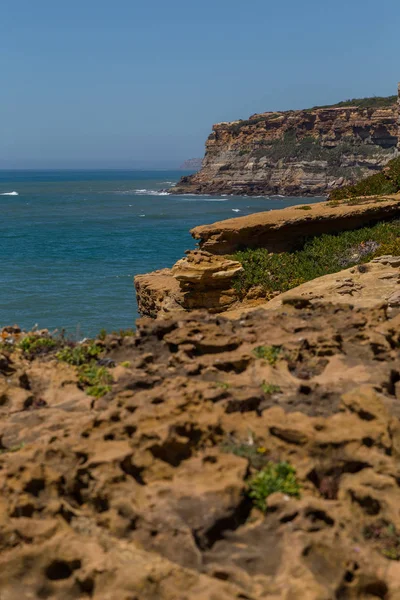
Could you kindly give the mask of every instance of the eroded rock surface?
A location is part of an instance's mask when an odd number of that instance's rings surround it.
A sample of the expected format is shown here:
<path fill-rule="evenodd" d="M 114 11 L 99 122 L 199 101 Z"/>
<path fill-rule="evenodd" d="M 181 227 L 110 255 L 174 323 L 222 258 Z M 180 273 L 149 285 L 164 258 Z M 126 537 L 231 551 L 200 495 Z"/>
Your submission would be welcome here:
<path fill-rule="evenodd" d="M 230 308 L 237 300 L 236 295 L 231 285 L 234 277 L 243 269 L 239 262 L 210 254 L 204 251 L 196 250 L 186 252 L 186 257 L 180 260 L 171 268 L 135 277 L 135 285 L 139 310 L 142 315 L 151 317 L 166 316 L 173 313 L 196 309 L 206 308 L 212 313 L 222 312 Z"/>
<path fill-rule="evenodd" d="M 375 308 L 385 304 L 388 308 L 389 313 L 395 308 L 400 307 L 400 257 L 392 256 L 382 256 L 374 259 L 368 263 L 359 265 L 331 274 L 314 279 L 298 286 L 286 292 L 277 295 L 273 299 L 266 302 L 259 298 L 253 301 L 246 302 L 227 311 L 225 315 L 230 318 L 237 318 L 246 313 L 259 308 L 273 310 L 287 304 L 302 306 L 324 303 L 349 304 L 357 308 Z"/>
<path fill-rule="evenodd" d="M 400 310 L 394 305 L 389 316 L 386 308 L 353 309 L 347 305 L 307 305 L 300 309 L 288 304 L 277 310 L 253 312 L 236 321 L 203 313 L 182 314 L 179 318 L 139 321 L 136 337 L 110 335 L 105 338 L 101 364 L 109 364 L 113 382 L 110 393 L 99 399 L 87 396 L 79 385 L 75 367 L 59 363 L 52 352 L 31 359 L 2 343 L 0 357 L 0 483 L 1 489 L 0 596 L 8 600 L 39 598 L 118 600 L 199 599 L 304 600 L 374 598 L 398 600 L 400 585 L 400 518 L 399 514 L 400 446 Z M 249 476 L 269 461 L 287 461 L 296 468 L 302 494 L 299 500 L 277 493 L 268 497 L 266 514 L 254 508 L 247 493 Z M 260 347 L 275 348 L 272 361 L 261 358 Z M 6 339 L 21 334 L 8 332 Z"/>

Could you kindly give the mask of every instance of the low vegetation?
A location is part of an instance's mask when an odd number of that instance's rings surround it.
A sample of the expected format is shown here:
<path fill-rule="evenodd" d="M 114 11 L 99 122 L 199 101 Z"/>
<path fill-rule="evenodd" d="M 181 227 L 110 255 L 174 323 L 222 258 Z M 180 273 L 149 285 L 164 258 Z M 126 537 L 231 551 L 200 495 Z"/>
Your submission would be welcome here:
<path fill-rule="evenodd" d="M 316 106 L 311 109 L 306 110 L 312 110 L 324 108 L 358 107 L 361 108 L 383 108 L 390 107 L 395 105 L 397 101 L 397 95 L 385 97 L 376 96 L 361 98 L 350 99 L 333 104 L 330 105 Z"/>
<path fill-rule="evenodd" d="M 40 354 L 45 354 L 54 349 L 57 345 L 56 341 L 49 337 L 42 337 L 38 335 L 34 334 L 25 337 L 18 343 L 17 347 L 21 349 L 28 358 L 32 358 Z"/>
<path fill-rule="evenodd" d="M 265 394 L 270 395 L 281 392 L 281 388 L 278 386 L 264 381 L 261 385 L 262 390 Z"/>
<path fill-rule="evenodd" d="M 97 398 L 102 396 L 111 390 L 112 377 L 109 371 L 105 366 L 101 364 L 100 356 L 104 352 L 104 348 L 93 341 L 89 341 L 80 344 L 66 340 L 62 337 L 53 338 L 48 335 L 42 335 L 35 333 L 24 336 L 16 345 L 16 348 L 22 351 L 29 360 L 33 360 L 36 356 L 45 354 L 62 362 L 65 362 L 77 368 L 79 385 L 83 389 L 90 395 Z M 12 352 L 15 349 L 13 345 L 7 343 L 7 350 Z M 125 335 L 131 335 L 131 330 L 127 330 Z M 125 363 L 126 367 L 130 366 L 130 363 Z M 100 334 L 100 339 L 106 337 Z"/>
<path fill-rule="evenodd" d="M 113 380 L 111 375 L 105 367 L 94 364 L 88 364 L 79 368 L 79 382 L 84 388 L 87 394 L 96 397 L 96 398 L 101 397 L 111 390 L 111 384 Z"/>
<path fill-rule="evenodd" d="M 276 492 L 280 492 L 284 494 L 298 498 L 300 497 L 300 486 L 296 477 L 296 470 L 293 466 L 286 462 L 281 462 L 277 463 L 269 462 L 267 466 L 257 473 L 250 481 L 248 495 L 253 501 L 256 507 L 265 512 L 267 511 L 266 503 L 266 499 L 272 494 Z"/>
<path fill-rule="evenodd" d="M 278 359 L 281 352 L 281 346 L 271 345 L 260 346 L 256 347 L 253 351 L 254 356 L 259 359 L 263 359 L 267 361 L 271 366 L 275 365 Z"/>
<path fill-rule="evenodd" d="M 265 249 L 245 250 L 235 254 L 234 258 L 242 263 L 244 269 L 236 278 L 234 286 L 239 296 L 244 297 L 248 290 L 256 286 L 260 286 L 267 297 L 272 296 L 274 292 L 283 292 L 293 288 L 305 282 L 327 274 L 334 273 L 346 268 L 369 261 L 373 257 L 388 254 L 400 255 L 400 221 L 380 223 L 376 225 L 355 230 L 342 232 L 336 235 L 323 235 L 308 240 L 300 250 L 290 253 L 271 254 Z"/>
<path fill-rule="evenodd" d="M 399 561 L 400 559 L 400 535 L 396 530 L 392 523 L 388 523 L 382 520 L 368 526 L 364 530 L 364 538 L 373 542 L 380 553 L 388 559 Z"/>
<path fill-rule="evenodd" d="M 91 342 L 91 343 L 73 346 L 66 346 L 56 354 L 59 360 L 75 366 L 80 366 L 86 364 L 99 357 L 99 355 L 103 352 L 103 348 L 95 343 Z"/>
<path fill-rule="evenodd" d="M 337 200 L 361 196 L 368 196 L 388 194 L 392 194 L 400 191 L 400 158 L 395 158 L 389 162 L 383 170 L 378 173 L 364 179 L 353 185 L 343 187 L 331 192 L 330 196 L 330 200 Z"/>

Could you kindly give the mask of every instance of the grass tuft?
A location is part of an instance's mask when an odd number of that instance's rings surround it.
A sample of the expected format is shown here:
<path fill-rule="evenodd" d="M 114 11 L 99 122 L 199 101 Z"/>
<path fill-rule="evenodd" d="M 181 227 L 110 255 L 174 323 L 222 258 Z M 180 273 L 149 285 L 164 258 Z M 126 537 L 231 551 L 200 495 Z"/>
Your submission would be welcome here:
<path fill-rule="evenodd" d="M 79 382 L 84 387 L 87 394 L 98 398 L 103 396 L 111 390 L 111 384 L 113 380 L 111 375 L 105 367 L 100 367 L 94 364 L 82 366 L 79 370 Z"/>
<path fill-rule="evenodd" d="M 270 395 L 281 392 L 281 387 L 273 384 L 267 383 L 264 381 L 261 385 L 262 390 L 265 394 Z"/>
<path fill-rule="evenodd" d="M 102 347 L 92 342 L 86 345 L 78 345 L 74 347 L 67 346 L 58 352 L 57 355 L 58 360 L 62 361 L 75 366 L 80 366 L 89 363 L 93 360 L 98 358 L 103 351 Z"/>
<path fill-rule="evenodd" d="M 300 486 L 296 477 L 296 470 L 293 466 L 286 462 L 273 463 L 269 462 L 267 466 L 254 476 L 250 481 L 248 495 L 253 501 L 256 507 L 265 512 L 267 511 L 266 502 L 266 498 L 276 492 L 280 492 L 298 498 L 300 497 Z"/>
<path fill-rule="evenodd" d="M 53 349 L 57 346 L 57 342 L 49 337 L 40 337 L 37 335 L 28 335 L 20 341 L 16 346 L 21 349 L 26 356 L 32 358 L 38 355 L 47 353 Z"/>
<path fill-rule="evenodd" d="M 253 353 L 256 358 L 261 359 L 265 359 L 271 366 L 275 365 L 278 359 L 281 352 L 281 346 L 271 345 L 265 345 L 263 346 L 259 346 L 253 349 Z"/>

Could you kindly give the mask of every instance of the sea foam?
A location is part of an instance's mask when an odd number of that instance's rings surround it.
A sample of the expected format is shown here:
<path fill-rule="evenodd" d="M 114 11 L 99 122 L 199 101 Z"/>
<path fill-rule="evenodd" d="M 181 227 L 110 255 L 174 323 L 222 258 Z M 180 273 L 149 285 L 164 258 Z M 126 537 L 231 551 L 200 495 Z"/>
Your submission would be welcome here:
<path fill-rule="evenodd" d="M 14 191 L 10 192 L 5 192 L 0 194 L 2 196 L 17 196 L 19 195 L 18 192 Z"/>

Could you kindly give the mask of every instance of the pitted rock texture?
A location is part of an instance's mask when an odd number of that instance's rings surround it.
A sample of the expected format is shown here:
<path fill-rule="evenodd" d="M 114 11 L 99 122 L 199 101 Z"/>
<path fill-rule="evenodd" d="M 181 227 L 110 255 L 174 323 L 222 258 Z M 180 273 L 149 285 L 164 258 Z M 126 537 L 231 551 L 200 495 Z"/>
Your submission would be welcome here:
<path fill-rule="evenodd" d="M 206 151 L 201 170 L 192 176 L 184 176 L 174 189 L 172 193 L 219 193 L 256 195 L 260 194 L 307 195 L 319 195 L 346 184 L 353 183 L 381 169 L 390 159 L 395 157 L 398 140 L 398 108 L 395 103 L 387 108 L 360 108 L 356 107 L 330 108 L 255 114 L 249 120 L 215 124 L 206 144 Z"/>
<path fill-rule="evenodd" d="M 336 273 L 323 276 L 307 282 L 281 294 L 266 302 L 261 298 L 262 292 L 259 292 L 260 297 L 244 303 L 226 311 L 225 316 L 231 318 L 238 318 L 242 315 L 260 308 L 273 310 L 285 305 L 305 306 L 320 303 L 349 304 L 357 308 L 375 308 L 386 304 L 389 313 L 400 305 L 400 257 L 387 255 L 375 258 L 368 263 L 355 266 Z"/>
<path fill-rule="evenodd" d="M 110 392 L 100 400 L 89 397 L 78 386 L 75 368 L 58 362 L 51 352 L 28 361 L 19 350 L 8 351 L 3 343 L 0 358 L 1 403 L 0 440 L 1 531 L 0 540 L 0 597 L 9 600 L 38 598 L 114 600 L 191 600 L 240 599 L 302 600 L 374 598 L 399 600 L 400 564 L 395 553 L 382 553 L 379 532 L 390 531 L 394 550 L 400 535 L 399 499 L 400 459 L 400 313 L 394 307 L 389 318 L 386 308 L 363 309 L 319 304 L 298 308 L 289 305 L 275 311 L 256 311 L 237 321 L 201 313 L 184 314 L 177 319 L 139 320 L 136 337 L 106 336 L 102 364 L 107 359 L 114 382 Z M 268 497 L 266 514 L 254 508 L 247 494 L 249 478 L 262 463 L 285 460 L 295 466 L 301 487 L 300 500 L 277 493 Z M 253 349 L 266 345 L 280 347 L 275 365 L 257 356 Z"/>

